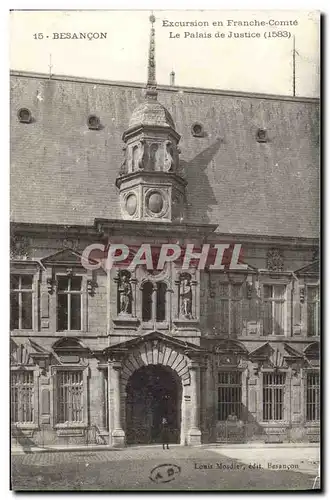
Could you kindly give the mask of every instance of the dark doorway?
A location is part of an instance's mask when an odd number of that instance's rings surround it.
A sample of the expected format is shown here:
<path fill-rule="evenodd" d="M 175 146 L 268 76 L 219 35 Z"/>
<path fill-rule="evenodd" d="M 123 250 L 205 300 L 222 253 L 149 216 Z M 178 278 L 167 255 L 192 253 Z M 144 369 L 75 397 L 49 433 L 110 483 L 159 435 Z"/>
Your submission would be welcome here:
<path fill-rule="evenodd" d="M 126 391 L 127 395 L 126 400 L 126 434 L 127 444 L 140 444 L 161 443 L 161 421 L 163 417 L 167 418 L 169 426 L 170 443 L 180 443 L 181 413 L 181 399 L 182 395 L 181 380 L 173 370 L 167 367 L 156 365 L 149 365 L 139 369 L 133 373 L 128 382 Z"/>

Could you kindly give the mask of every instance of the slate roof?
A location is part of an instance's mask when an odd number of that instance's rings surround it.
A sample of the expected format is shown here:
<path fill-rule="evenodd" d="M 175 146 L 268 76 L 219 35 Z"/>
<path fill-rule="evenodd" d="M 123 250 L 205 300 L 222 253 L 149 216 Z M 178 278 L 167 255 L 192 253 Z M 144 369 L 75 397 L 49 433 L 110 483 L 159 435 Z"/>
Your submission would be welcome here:
<path fill-rule="evenodd" d="M 278 236 L 303 237 L 318 237 L 319 147 L 319 103 L 317 99 L 297 98 L 160 86 L 157 98 L 173 118 L 177 132 L 182 136 L 180 143 L 182 163 L 187 181 L 188 223 L 218 223 L 218 232 Z M 115 179 L 122 161 L 122 134 L 128 128 L 132 113 L 143 100 L 142 85 L 87 80 L 71 77 L 54 77 L 50 79 L 45 75 L 11 72 L 11 219 L 16 222 L 92 225 L 95 218 L 121 218 Z M 18 123 L 17 110 L 23 107 L 31 109 L 33 119 L 31 124 Z M 92 113 L 100 117 L 101 130 L 88 130 L 86 119 Z M 197 122 L 204 126 L 204 137 L 193 137 L 190 127 Z M 256 142 L 257 128 L 266 128 L 269 140 L 265 143 Z"/>

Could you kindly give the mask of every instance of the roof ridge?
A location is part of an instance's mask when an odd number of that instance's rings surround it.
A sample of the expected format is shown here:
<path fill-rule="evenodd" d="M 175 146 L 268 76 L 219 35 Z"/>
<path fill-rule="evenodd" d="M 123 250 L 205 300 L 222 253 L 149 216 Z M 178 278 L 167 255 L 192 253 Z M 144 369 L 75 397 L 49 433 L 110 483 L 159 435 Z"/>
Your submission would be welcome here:
<path fill-rule="evenodd" d="M 162 84 L 158 84 L 157 89 L 161 91 L 182 92 L 187 92 L 204 94 L 225 95 L 236 97 L 246 97 L 263 99 L 280 100 L 298 102 L 319 102 L 321 97 L 297 96 L 253 92 L 243 91 L 227 90 L 223 89 L 183 86 L 174 86 Z M 29 78 L 38 78 L 50 80 L 72 81 L 79 83 L 85 83 L 114 86 L 131 87 L 145 89 L 145 83 L 140 82 L 100 79 L 96 78 L 76 76 L 72 75 L 52 74 L 51 77 L 47 73 L 32 72 L 21 70 L 10 69 L 10 76 L 19 76 Z"/>

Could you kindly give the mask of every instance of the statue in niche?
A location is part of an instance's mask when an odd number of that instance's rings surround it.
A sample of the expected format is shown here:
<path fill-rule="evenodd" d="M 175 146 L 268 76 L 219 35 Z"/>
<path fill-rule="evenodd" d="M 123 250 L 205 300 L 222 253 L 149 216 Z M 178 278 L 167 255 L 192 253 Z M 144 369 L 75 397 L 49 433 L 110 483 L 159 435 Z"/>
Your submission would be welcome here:
<path fill-rule="evenodd" d="M 180 301 L 180 307 L 181 315 L 188 319 L 192 319 L 192 295 L 191 276 L 188 274 L 183 274 L 180 278 L 180 287 L 179 291 Z"/>
<path fill-rule="evenodd" d="M 127 170 L 126 165 L 127 167 L 127 162 L 126 153 L 127 147 L 125 144 L 122 149 L 123 153 L 123 159 L 120 167 L 119 174 L 121 176 L 125 174 Z"/>
<path fill-rule="evenodd" d="M 122 273 L 119 278 L 118 284 L 119 306 L 119 314 L 131 314 L 132 308 L 132 289 L 131 284 L 129 280 L 130 277 L 128 273 Z"/>
<path fill-rule="evenodd" d="M 144 139 L 141 139 L 139 142 L 139 150 L 137 166 L 139 170 L 143 170 L 145 169 L 146 161 L 146 143 Z"/>
<path fill-rule="evenodd" d="M 166 141 L 165 145 L 166 147 L 165 155 L 164 170 L 168 172 L 171 171 L 173 171 L 174 162 L 173 153 L 173 147 L 171 141 Z"/>

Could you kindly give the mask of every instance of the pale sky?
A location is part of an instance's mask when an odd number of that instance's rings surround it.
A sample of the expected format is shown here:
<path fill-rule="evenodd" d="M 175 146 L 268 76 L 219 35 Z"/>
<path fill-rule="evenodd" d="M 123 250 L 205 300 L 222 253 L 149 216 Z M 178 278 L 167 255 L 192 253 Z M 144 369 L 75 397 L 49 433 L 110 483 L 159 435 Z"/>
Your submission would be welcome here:
<path fill-rule="evenodd" d="M 319 13 L 304 11 L 273 11 L 180 10 L 173 11 L 157 10 L 153 12 L 156 17 L 156 58 L 157 80 L 159 84 L 169 84 L 169 75 L 173 68 L 176 74 L 175 85 L 242 91 L 291 95 L 293 74 L 292 67 L 293 35 L 295 35 L 296 53 L 296 95 L 315 97 L 319 95 Z M 147 75 L 147 60 L 150 26 L 149 17 L 150 11 L 117 10 L 77 11 L 15 11 L 10 13 L 10 69 L 44 73 L 49 73 L 50 53 L 53 74 L 68 75 L 117 81 L 145 82 Z M 298 26 L 268 27 L 228 27 L 226 21 L 230 19 L 234 21 L 269 20 L 298 21 Z M 53 33 L 81 33 L 107 33 L 107 38 L 98 40 L 53 39 Z M 174 21 L 208 21 L 209 27 L 163 27 L 163 20 Z M 261 38 L 227 38 L 230 31 L 260 33 Z M 291 37 L 264 38 L 264 32 L 286 31 L 291 33 Z M 184 32 L 212 33 L 212 38 L 184 38 Z M 226 38 L 215 38 L 215 32 L 225 33 Z M 170 32 L 180 34 L 180 38 L 169 38 Z M 211 26 L 214 21 L 222 21 L 224 26 Z M 43 39 L 34 39 L 35 33 L 43 33 Z"/>

